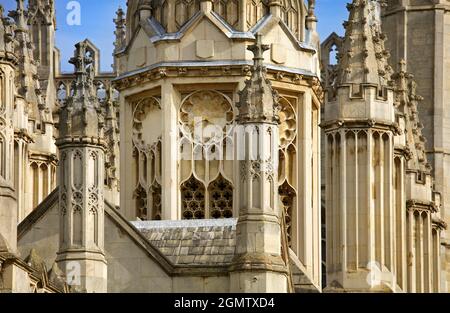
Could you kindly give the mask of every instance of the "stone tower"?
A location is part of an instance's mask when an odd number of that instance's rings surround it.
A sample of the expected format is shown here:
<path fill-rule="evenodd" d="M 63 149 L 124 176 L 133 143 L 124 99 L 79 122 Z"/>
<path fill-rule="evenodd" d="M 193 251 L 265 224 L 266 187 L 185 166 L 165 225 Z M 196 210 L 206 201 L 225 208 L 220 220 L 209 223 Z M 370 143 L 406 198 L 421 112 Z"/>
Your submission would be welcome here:
<path fill-rule="evenodd" d="M 450 88 L 448 84 L 450 80 L 449 53 L 450 42 L 449 38 L 450 2 L 443 0 L 426 1 L 406 0 L 399 0 L 395 1 L 387 1 L 387 6 L 383 12 L 383 28 L 388 35 L 387 46 L 391 53 L 391 63 L 397 65 L 401 59 L 406 60 L 408 72 L 414 75 L 414 79 L 417 83 L 417 93 L 422 96 L 423 100 L 418 107 L 419 116 L 424 126 L 423 133 L 427 140 L 425 148 L 429 161 L 433 169 L 435 189 L 442 195 L 442 216 L 446 223 L 450 223 L 450 160 L 450 142 L 448 134 L 450 133 L 450 107 L 448 103 Z M 450 231 L 446 229 L 443 233 L 442 250 L 442 270 L 447 273 L 445 278 L 441 282 L 443 290 L 449 290 L 450 282 L 450 269 L 446 264 L 450 258 Z"/>
<path fill-rule="evenodd" d="M 392 76 L 395 93 L 396 124 L 399 128 L 395 141 L 393 200 L 396 210 L 396 275 L 397 285 L 403 290 L 409 292 L 441 292 L 441 271 L 440 258 L 441 232 L 447 227 L 441 218 L 441 195 L 435 191 L 432 169 L 426 157 L 425 148 L 425 138 L 422 132 L 424 127 L 419 118 L 418 109 L 420 102 L 423 98 L 416 93 L 417 85 L 411 74 L 406 71 L 406 62 L 401 60 L 398 71 Z"/>
<path fill-rule="evenodd" d="M 54 128 L 51 110 L 42 91 L 39 78 L 37 63 L 34 57 L 34 46 L 30 37 L 30 29 L 26 22 L 30 12 L 25 9 L 24 0 L 17 0 L 17 9 L 10 12 L 10 16 L 14 18 L 16 26 L 15 34 L 18 44 L 16 48 L 16 52 L 20 60 L 16 77 L 16 84 L 18 88 L 14 121 L 15 125 L 15 154 L 17 158 L 15 165 L 16 178 L 15 183 L 18 196 L 18 217 L 21 222 L 56 186 L 56 147 L 54 143 L 53 132 Z"/>
<path fill-rule="evenodd" d="M 61 268 L 65 270 L 69 284 L 79 287 L 88 292 L 106 292 L 107 287 L 107 267 L 104 252 L 104 152 L 106 144 L 104 140 L 103 130 L 104 124 L 104 114 L 101 109 L 94 91 L 91 60 L 86 51 L 86 42 L 76 44 L 75 56 L 69 61 L 75 66 L 76 81 L 74 83 L 74 94 L 67 101 L 60 113 L 60 120 L 65 122 L 59 124 L 59 136 L 57 143 L 60 153 L 59 174 L 60 178 L 59 193 L 60 227 L 60 245 L 57 260 Z"/>
<path fill-rule="evenodd" d="M 265 76 L 263 62 L 263 54 L 270 46 L 262 44 L 261 35 L 256 34 L 256 43 L 248 48 L 254 55 L 254 64 L 251 75 L 240 95 L 240 100 L 238 104 L 239 114 L 237 118 L 236 145 L 236 159 L 239 163 L 238 169 L 240 178 L 238 182 L 239 216 L 237 227 L 236 250 L 231 271 L 231 292 L 287 292 L 287 274 L 286 265 L 281 256 L 281 237 L 279 201 L 279 193 L 275 178 L 278 171 L 278 126 L 279 118 L 278 95 L 272 88 L 270 83 Z"/>
<path fill-rule="evenodd" d="M 396 291 L 395 272 L 396 251 L 395 245 L 396 209 L 393 205 L 393 172 L 395 121 L 394 98 L 393 91 L 388 84 L 391 70 L 387 62 L 388 55 L 384 49 L 384 36 L 380 30 L 379 2 L 370 0 L 354 0 L 348 6 L 350 13 L 349 20 L 344 24 L 346 32 L 340 56 L 338 72 L 335 87 L 328 92 L 323 125 L 325 132 L 326 165 L 325 169 L 326 175 L 327 278 L 329 287 L 353 291 Z M 391 273 L 384 281 L 371 281 L 368 277 L 375 266 L 384 272 Z"/>
<path fill-rule="evenodd" d="M 280 166 L 274 182 L 278 187 L 278 199 L 281 204 L 279 217 L 284 210 L 289 245 L 297 260 L 297 284 L 302 288 L 321 289 L 320 213 L 320 136 L 319 125 L 322 93 L 319 77 L 319 41 L 314 10 L 315 1 L 262 1 L 258 0 L 218 1 L 204 0 L 179 2 L 151 0 L 146 1 L 130 0 L 127 6 L 125 39 L 123 31 L 123 18 L 120 10 L 116 19 L 116 60 L 118 75 L 115 84 L 120 93 L 120 160 L 125 166 L 121 166 L 121 208 L 128 219 L 154 220 L 209 219 L 240 217 L 240 208 L 246 206 L 238 196 L 241 183 L 238 168 L 240 163 L 233 159 L 235 140 L 228 130 L 238 122 L 239 110 L 236 104 L 247 79 L 252 76 L 253 56 L 246 48 L 256 40 L 256 33 L 261 34 L 263 43 L 271 46 L 263 65 L 267 68 L 266 77 L 279 94 L 280 116 L 278 153 Z"/>
<path fill-rule="evenodd" d="M 10 87 L 15 85 L 15 72 L 19 60 L 15 52 L 15 48 L 16 42 L 14 36 L 14 27 L 10 20 L 4 17 L 3 12 L 3 8 L 0 4 L 0 252 L 10 252 L 15 253 L 17 246 L 17 205 L 14 184 L 14 130 L 13 121 L 14 111 L 15 89 Z"/>

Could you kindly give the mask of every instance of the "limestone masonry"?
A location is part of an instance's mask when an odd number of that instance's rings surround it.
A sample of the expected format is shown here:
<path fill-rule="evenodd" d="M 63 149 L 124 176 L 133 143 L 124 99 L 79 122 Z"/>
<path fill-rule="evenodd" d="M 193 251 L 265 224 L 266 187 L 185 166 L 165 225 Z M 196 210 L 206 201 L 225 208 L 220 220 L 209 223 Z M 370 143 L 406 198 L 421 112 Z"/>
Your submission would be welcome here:
<path fill-rule="evenodd" d="M 76 43 L 70 63 L 75 67 L 72 74 L 60 73 L 60 53 L 55 44 L 56 19 L 54 0 L 17 0 L 17 10 L 6 13 L 0 5 L 0 293 L 154 292 L 266 292 L 287 293 L 322 292 L 450 292 L 450 282 L 450 112 L 450 61 L 450 2 L 442 0 L 350 0 L 344 38 L 334 33 L 321 42 L 317 30 L 316 5 L 327 5 L 318 0 L 128 0 L 126 10 L 117 9 L 113 72 L 100 72 L 100 52 L 89 39 Z"/>

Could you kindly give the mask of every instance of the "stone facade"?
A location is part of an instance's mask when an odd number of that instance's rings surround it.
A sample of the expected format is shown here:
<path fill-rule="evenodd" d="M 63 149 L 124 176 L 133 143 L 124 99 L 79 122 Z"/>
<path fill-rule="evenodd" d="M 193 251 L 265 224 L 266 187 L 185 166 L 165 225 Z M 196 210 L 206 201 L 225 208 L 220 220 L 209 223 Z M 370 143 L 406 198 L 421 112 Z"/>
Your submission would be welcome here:
<path fill-rule="evenodd" d="M 434 2 L 425 8 L 423 1 L 391 1 L 384 10 L 378 0 L 352 0 L 345 38 L 333 34 L 320 46 L 314 0 L 193 1 L 128 0 L 127 10 L 118 9 L 115 24 L 114 72 L 100 72 L 100 52 L 89 39 L 76 44 L 73 59 L 74 73 L 61 73 L 59 52 L 55 46 L 55 13 L 53 0 L 17 1 L 17 8 L 6 17 L 0 11 L 0 292 L 446 292 L 448 267 L 445 162 L 445 85 L 434 84 L 446 79 L 438 58 L 444 56 L 445 36 L 430 39 L 404 20 L 421 20 L 422 31 L 445 24 L 446 4 Z M 434 55 L 434 63 L 418 62 L 415 46 L 434 44 L 434 50 L 421 49 Z M 338 63 L 333 63 L 329 53 L 334 49 L 339 52 Z"/>

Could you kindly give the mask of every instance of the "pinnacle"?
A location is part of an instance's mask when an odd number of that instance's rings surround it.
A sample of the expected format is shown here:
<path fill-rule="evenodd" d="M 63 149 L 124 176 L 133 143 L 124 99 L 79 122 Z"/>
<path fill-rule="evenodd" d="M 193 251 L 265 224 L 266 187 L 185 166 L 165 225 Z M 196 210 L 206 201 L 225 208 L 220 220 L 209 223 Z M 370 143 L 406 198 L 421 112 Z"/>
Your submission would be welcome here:
<path fill-rule="evenodd" d="M 389 52 L 384 49 L 384 42 L 386 37 L 381 31 L 380 7 L 382 2 L 375 0 L 352 0 L 354 1 L 346 6 L 350 13 L 349 18 L 344 24 L 346 31 L 343 46 L 343 52 L 340 58 L 339 67 L 338 84 L 372 84 L 387 87 L 389 82 L 392 70 L 387 61 L 390 56 Z"/>
<path fill-rule="evenodd" d="M 245 87 L 240 93 L 240 100 L 237 106 L 239 109 L 239 113 L 238 120 L 243 123 L 246 122 L 263 122 L 276 123 L 278 119 L 278 96 L 277 92 L 273 90 L 270 81 L 265 76 L 266 69 L 263 64 L 264 60 L 263 55 L 265 51 L 269 50 L 269 46 L 262 43 L 262 38 L 261 34 L 256 34 L 256 43 L 248 47 L 248 50 L 253 52 L 254 56 L 254 65 L 251 72 L 251 78 L 245 82 Z"/>

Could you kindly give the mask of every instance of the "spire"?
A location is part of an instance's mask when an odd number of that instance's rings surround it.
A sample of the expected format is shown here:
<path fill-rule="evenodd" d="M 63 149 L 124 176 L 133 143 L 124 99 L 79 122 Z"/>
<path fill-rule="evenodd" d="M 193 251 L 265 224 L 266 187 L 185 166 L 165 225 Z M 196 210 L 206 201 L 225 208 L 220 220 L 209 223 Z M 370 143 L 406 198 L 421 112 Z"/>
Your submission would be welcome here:
<path fill-rule="evenodd" d="M 69 137 L 87 137 L 99 139 L 103 137 L 103 131 L 104 117 L 95 91 L 93 74 L 94 70 L 92 64 L 93 59 L 87 55 L 87 42 L 81 42 L 76 45 L 75 55 L 68 61 L 75 66 L 75 80 L 72 85 L 73 96 L 69 97 L 65 105 L 61 109 L 61 121 L 67 122 L 59 125 L 60 129 L 60 138 Z"/>
<path fill-rule="evenodd" d="M 126 40 L 126 23 L 125 14 L 121 7 L 120 6 L 118 10 L 116 13 L 116 18 L 113 20 L 116 26 L 116 29 L 114 33 L 116 37 L 115 44 L 115 52 L 117 52 L 124 48 Z"/>
<path fill-rule="evenodd" d="M 381 6 L 385 4 L 383 0 L 352 0 L 354 1 L 346 6 L 350 13 L 349 20 L 343 24 L 346 32 L 339 64 L 337 86 L 344 84 L 373 84 L 382 87 L 387 87 L 390 80 L 392 69 L 388 64 L 389 53 L 385 50 L 384 43 L 386 38 L 381 29 L 381 16 L 380 18 Z"/>
<path fill-rule="evenodd" d="M 263 54 L 265 51 L 269 50 L 269 46 L 262 44 L 262 38 L 261 34 L 256 34 L 256 40 L 255 44 L 248 47 L 248 50 L 252 51 L 254 55 L 254 65 L 251 72 L 251 78 L 245 82 L 246 85 L 243 90 L 239 92 L 240 99 L 236 106 L 239 108 L 239 114 L 237 118 L 241 123 L 256 122 L 261 122 L 278 123 L 278 93 L 272 89 L 271 82 L 265 77 L 266 69 L 263 64 L 264 59 Z"/>

